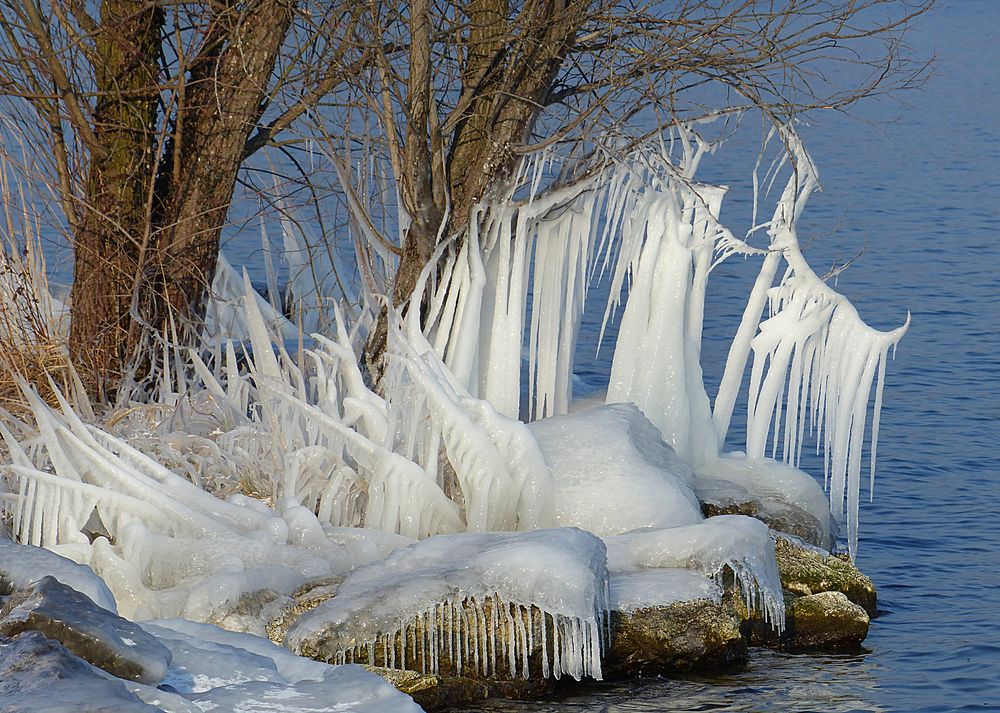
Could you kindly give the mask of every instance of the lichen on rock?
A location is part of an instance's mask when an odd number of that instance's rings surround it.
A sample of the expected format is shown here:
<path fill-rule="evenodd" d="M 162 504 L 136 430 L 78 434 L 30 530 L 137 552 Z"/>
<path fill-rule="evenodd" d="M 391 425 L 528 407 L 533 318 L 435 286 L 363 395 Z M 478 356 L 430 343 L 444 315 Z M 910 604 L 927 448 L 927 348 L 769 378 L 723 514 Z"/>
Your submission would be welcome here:
<path fill-rule="evenodd" d="M 823 592 L 841 592 L 852 602 L 862 607 L 870 617 L 877 615 L 877 594 L 873 582 L 851 562 L 788 537 L 775 534 L 773 538 L 775 542 L 775 551 L 782 587 L 800 596 L 806 596 Z"/>

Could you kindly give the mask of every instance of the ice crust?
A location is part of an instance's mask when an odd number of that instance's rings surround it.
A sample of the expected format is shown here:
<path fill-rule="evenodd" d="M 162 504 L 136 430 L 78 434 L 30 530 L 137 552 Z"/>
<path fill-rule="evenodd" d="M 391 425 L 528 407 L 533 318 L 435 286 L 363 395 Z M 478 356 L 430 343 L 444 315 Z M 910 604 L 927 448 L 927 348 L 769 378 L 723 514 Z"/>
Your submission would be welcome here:
<path fill-rule="evenodd" d="M 355 713 L 414 713 L 421 710 L 408 696 L 397 691 L 381 678 L 356 666 L 332 666 L 297 656 L 261 637 L 231 632 L 209 625 L 178 619 L 141 622 L 142 627 L 169 648 L 174 658 L 164 684 L 180 698 L 202 711 L 348 711 Z M 132 689 L 139 697 L 148 702 L 156 694 L 149 690 Z"/>
<path fill-rule="evenodd" d="M 519 673 L 527 678 L 531 628 L 517 625 L 518 616 L 507 615 L 507 635 L 497 643 L 482 605 L 493 601 L 490 618 L 512 608 L 529 616 L 533 607 L 554 621 L 553 650 L 543 653 L 543 675 L 600 678 L 603 628 L 608 610 L 608 580 L 604 544 L 597 537 L 573 527 L 519 533 L 462 534 L 435 537 L 393 552 L 385 559 L 354 571 L 341 583 L 336 596 L 300 617 L 289 630 L 284 643 L 294 650 L 317 649 L 324 640 L 340 643 L 329 655 L 337 663 L 359 659 L 361 648 L 367 646 L 372 657 L 376 641 L 396 656 L 396 635 L 402 633 L 402 648 L 417 635 L 411 623 L 419 620 L 425 639 L 409 645 L 420 646 L 426 671 L 437 672 L 439 652 L 457 653 L 458 667 L 473 668 L 485 676 L 495 669 L 497 656 L 519 664 Z M 401 661 L 406 649 L 399 649 Z"/>
<path fill-rule="evenodd" d="M 60 582 L 86 595 L 99 606 L 117 614 L 115 598 L 105 582 L 94 573 L 90 568 L 42 548 L 21 545 L 11 541 L 0 526 L 0 592 L 6 587 L 23 588 L 45 576 L 51 576 Z"/>
<path fill-rule="evenodd" d="M 724 515 L 706 519 L 698 524 L 664 529 L 644 529 L 604 538 L 607 548 L 609 570 L 618 573 L 632 573 L 661 568 L 688 568 L 711 578 L 721 585 L 726 569 L 733 572 L 749 609 L 759 611 L 765 619 L 780 629 L 784 627 L 784 602 L 774 549 L 767 526 L 757 519 L 738 515 Z"/>
<path fill-rule="evenodd" d="M 529 426 L 548 463 L 555 490 L 554 524 L 579 527 L 601 536 L 617 534 L 642 527 L 668 527 L 695 523 L 704 519 L 693 491 L 694 478 L 690 469 L 662 439 L 656 427 L 633 404 L 613 404 L 570 415 L 552 417 L 533 422 Z"/>
<path fill-rule="evenodd" d="M 706 600 L 718 603 L 722 601 L 723 588 L 709 576 L 685 568 L 656 568 L 630 572 L 611 572 L 610 605 L 612 610 L 627 613 L 632 613 L 641 609 L 669 606 L 673 604 L 699 600 Z"/>

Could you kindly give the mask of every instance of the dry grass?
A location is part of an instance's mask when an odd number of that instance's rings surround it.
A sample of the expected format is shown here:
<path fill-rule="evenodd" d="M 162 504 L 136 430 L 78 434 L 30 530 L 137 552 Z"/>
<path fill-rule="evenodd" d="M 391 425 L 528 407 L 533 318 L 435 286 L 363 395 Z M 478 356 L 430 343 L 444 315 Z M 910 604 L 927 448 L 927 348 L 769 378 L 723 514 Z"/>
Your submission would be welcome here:
<path fill-rule="evenodd" d="M 65 332 L 62 326 L 62 307 L 51 297 L 41 246 L 39 228 L 25 202 L 19 186 L 10 186 L 5 165 L 0 165 L 0 209 L 3 219 L 0 223 L 0 407 L 16 415 L 28 409 L 19 381 L 26 382 L 48 401 L 54 403 L 53 383 L 64 393 L 76 393 L 75 378 L 69 358 Z"/>

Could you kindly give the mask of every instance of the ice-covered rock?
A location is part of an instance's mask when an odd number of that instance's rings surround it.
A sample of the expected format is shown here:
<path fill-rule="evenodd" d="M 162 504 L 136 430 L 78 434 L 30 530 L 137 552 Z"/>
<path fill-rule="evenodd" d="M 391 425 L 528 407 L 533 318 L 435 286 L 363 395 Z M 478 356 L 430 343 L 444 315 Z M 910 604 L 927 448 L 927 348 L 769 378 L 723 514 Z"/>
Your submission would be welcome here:
<path fill-rule="evenodd" d="M 723 595 L 723 587 L 711 578 L 698 572 L 684 568 L 657 568 L 628 573 L 620 572 L 611 572 L 610 603 L 612 611 L 631 613 L 643 609 L 668 606 L 673 604 L 697 600 L 702 600 L 721 603 Z"/>
<path fill-rule="evenodd" d="M 761 612 L 764 618 L 780 629 L 783 625 L 784 609 L 780 580 L 772 542 L 766 525 L 755 519 L 738 515 L 712 517 L 697 524 L 673 528 L 643 529 L 604 538 L 607 547 L 609 570 L 618 573 L 640 572 L 658 568 L 687 568 L 712 578 L 720 585 L 728 572 L 732 572 L 749 609 Z"/>
<path fill-rule="evenodd" d="M 434 537 L 396 551 L 383 560 L 351 572 L 340 585 L 335 596 L 300 617 L 289 629 L 284 643 L 298 653 L 333 662 L 360 661 L 376 665 L 458 675 L 526 677 L 601 676 L 600 658 L 607 605 L 607 576 L 605 547 L 599 539 L 574 527 L 518 533 L 465 534 Z M 530 660 L 538 647 L 540 662 Z"/>
<path fill-rule="evenodd" d="M 115 598 L 105 582 L 93 572 L 91 568 L 39 547 L 18 544 L 10 540 L 0 526 L 0 595 L 8 593 L 13 589 L 26 587 L 41 577 L 50 576 L 81 593 L 86 595 L 101 608 L 117 613 Z"/>
<path fill-rule="evenodd" d="M 528 425 L 537 440 L 551 472 L 555 494 L 555 524 L 582 528 L 601 536 L 612 535 L 643 527 L 670 527 L 695 523 L 704 519 L 692 488 L 694 480 L 691 470 L 663 440 L 657 428 L 632 404 L 612 404 L 573 414 L 542 419 Z"/>
<path fill-rule="evenodd" d="M 28 587 L 15 591 L 0 609 L 0 635 L 12 637 L 32 629 L 62 643 L 76 655 L 120 678 L 156 686 L 165 675 L 170 661 L 170 651 L 135 624 L 95 604 L 91 599 L 48 575 Z"/>
<path fill-rule="evenodd" d="M 640 608 L 629 612 L 613 611 L 611 617 L 612 641 L 606 662 L 610 675 L 623 676 L 655 675 L 674 671 L 712 668 L 740 661 L 746 657 L 747 645 L 740 628 L 740 619 L 727 603 L 701 599 L 662 606 Z"/>
<path fill-rule="evenodd" d="M 164 683 L 203 710 L 248 711 L 349 711 L 353 713 L 417 713 L 420 709 L 410 698 L 399 692 L 381 678 L 356 666 L 332 666 L 295 655 L 261 637 L 227 631 L 211 625 L 175 619 L 144 622 L 141 627 L 155 636 L 172 652 L 173 662 Z"/>
<path fill-rule="evenodd" d="M 741 453 L 728 453 L 705 464 L 698 469 L 695 490 L 704 512 L 709 515 L 726 514 L 742 514 L 758 518 L 774 529 L 799 537 L 813 544 L 830 550 L 836 542 L 837 526 L 822 488 L 812 476 L 790 465 L 768 458 L 750 458 Z"/>
<path fill-rule="evenodd" d="M 107 711 L 126 713 L 154 713 L 158 708 L 148 705 L 128 690 L 124 682 L 110 677 L 72 653 L 58 641 L 48 638 L 39 632 L 29 631 L 11 639 L 0 636 L 0 710 L 21 713 L 52 713 L 58 711 L 74 711 L 80 713 L 100 713 Z"/>

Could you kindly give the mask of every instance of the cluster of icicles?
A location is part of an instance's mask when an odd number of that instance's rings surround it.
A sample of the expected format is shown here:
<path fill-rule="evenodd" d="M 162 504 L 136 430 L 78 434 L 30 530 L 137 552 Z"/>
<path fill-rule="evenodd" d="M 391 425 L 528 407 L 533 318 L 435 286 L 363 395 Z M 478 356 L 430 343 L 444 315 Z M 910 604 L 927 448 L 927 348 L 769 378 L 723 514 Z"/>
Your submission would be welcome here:
<path fill-rule="evenodd" d="M 366 663 L 371 666 L 419 670 L 424 673 L 460 676 L 471 669 L 481 677 L 530 678 L 533 665 L 538 666 L 543 678 L 560 678 L 565 674 L 579 680 L 585 677 L 601 678 L 601 654 L 607 642 L 610 622 L 605 601 L 601 621 L 543 612 L 532 604 L 508 602 L 502 593 L 496 593 L 483 604 L 479 599 L 450 600 L 436 604 L 409 622 L 400 623 L 396 629 L 380 633 L 372 640 L 342 649 L 331 658 L 333 663 Z"/>
<path fill-rule="evenodd" d="M 853 307 L 812 272 L 799 251 L 794 227 L 817 180 L 809 158 L 790 133 L 795 168 L 769 224 L 770 246 L 760 251 L 735 238 L 718 220 L 724 189 L 694 182 L 697 165 L 713 147 L 682 126 L 669 142 L 645 146 L 628 161 L 610 161 L 607 170 L 563 189 L 540 190 L 554 158 L 545 152 L 524 162 L 514 191 L 478 206 L 459 249 L 445 243 L 438 254 L 441 270 L 425 270 L 416 293 L 427 295 L 427 310 L 390 311 L 384 397 L 367 386 L 357 357 L 373 312 L 349 321 L 335 308 L 335 326 L 292 354 L 283 347 L 281 318 L 222 262 L 229 306 L 211 308 L 217 332 L 224 321 L 246 333 L 243 354 L 227 340 L 213 342 L 203 354 L 164 354 L 160 404 L 134 409 L 106 431 L 81 420 L 81 394 L 58 413 L 27 390 L 39 433 L 31 440 L 3 429 L 17 491 L 2 495 L 18 541 L 55 548 L 118 581 L 111 589 L 135 593 L 134 611 L 147 613 L 154 588 L 166 589 L 153 615 L 195 615 L 181 574 L 156 571 L 158 555 L 204 548 L 205 570 L 240 538 L 255 545 L 240 556 L 244 585 L 258 566 L 282 565 L 292 574 L 273 577 L 268 586 L 287 595 L 305 580 L 358 566 L 325 536 L 335 527 L 374 528 L 416 539 L 456 532 L 527 531 L 552 525 L 552 479 L 535 437 L 522 421 L 566 412 L 573 397 L 572 362 L 588 288 L 597 276 L 611 275 L 605 325 L 630 289 L 614 351 L 607 401 L 633 401 L 696 472 L 709 472 L 720 453 L 746 366 L 753 352 L 746 449 L 749 458 L 764 458 L 769 434 L 787 462 L 797 463 L 807 419 L 826 450 L 832 512 L 842 518 L 846 496 L 851 552 L 855 552 L 861 455 L 871 387 L 877 381 L 871 443 L 872 476 L 887 355 L 907 327 L 883 334 L 863 324 Z M 421 667 L 434 672 L 443 656 L 488 675 L 504 660 L 510 671 L 526 675 L 531 647 L 541 643 L 543 674 L 598 675 L 605 602 L 595 618 L 544 613 L 495 593 L 489 616 L 504 612 L 508 634 L 499 645 L 481 602 L 439 604 L 338 654 L 341 661 L 373 656 L 380 646 L 390 666 L 420 650 Z M 763 265 L 734 341 L 713 410 L 699 365 L 705 292 L 712 267 L 732 254 L 763 255 Z M 780 590 L 768 561 L 736 557 L 723 563 L 733 570 L 748 602 L 780 626 L 783 619 Z M 209 494 L 247 481 L 277 506 L 273 510 L 241 495 L 226 501 Z M 83 531 L 95 514 L 106 535 L 91 543 Z M 522 412 L 522 355 L 526 351 L 527 408 Z M 773 284 L 782 262 L 787 268 L 777 287 Z M 718 578 L 722 564 L 704 573 Z"/>

